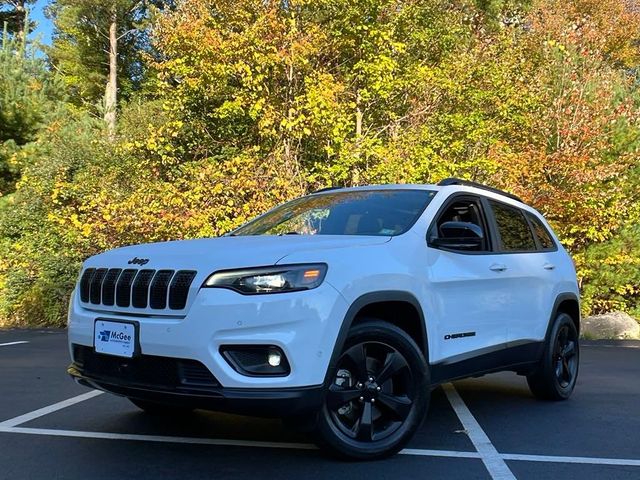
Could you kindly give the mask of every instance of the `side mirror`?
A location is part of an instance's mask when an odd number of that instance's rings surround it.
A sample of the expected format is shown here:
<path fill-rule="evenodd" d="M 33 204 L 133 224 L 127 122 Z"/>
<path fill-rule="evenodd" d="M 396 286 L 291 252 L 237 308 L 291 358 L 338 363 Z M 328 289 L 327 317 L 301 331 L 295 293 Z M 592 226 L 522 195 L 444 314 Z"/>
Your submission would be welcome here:
<path fill-rule="evenodd" d="M 472 223 L 466 222 L 449 221 L 442 224 L 438 227 L 439 232 L 437 237 L 432 237 L 430 243 L 435 246 L 461 250 L 476 250 L 482 248 L 484 237 L 482 229 L 477 225 Z"/>

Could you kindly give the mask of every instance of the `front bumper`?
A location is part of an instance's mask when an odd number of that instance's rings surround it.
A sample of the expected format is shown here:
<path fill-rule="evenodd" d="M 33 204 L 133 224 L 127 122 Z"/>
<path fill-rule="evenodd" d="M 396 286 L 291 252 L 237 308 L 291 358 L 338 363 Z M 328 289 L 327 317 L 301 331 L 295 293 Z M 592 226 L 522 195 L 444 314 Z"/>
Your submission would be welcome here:
<path fill-rule="evenodd" d="M 187 388 L 172 391 L 155 386 L 143 385 L 112 378 L 98 378 L 84 372 L 80 366 L 74 362 L 68 367 L 68 372 L 76 382 L 82 385 L 121 396 L 178 406 L 262 417 L 285 417 L 311 413 L 318 410 L 322 404 L 323 394 L 323 386 L 291 388 L 226 388 L 218 385 L 205 389 L 191 389 Z"/>
<path fill-rule="evenodd" d="M 127 311 L 105 311 L 98 308 L 87 308 L 79 302 L 78 295 L 74 295 L 70 306 L 68 327 L 70 354 L 75 344 L 93 349 L 95 320 L 99 318 L 111 321 L 127 321 L 138 323 L 140 353 L 144 355 L 193 360 L 202 363 L 218 381 L 221 389 L 245 390 L 252 389 L 263 391 L 284 390 L 287 397 L 289 389 L 305 389 L 321 386 L 324 382 L 335 343 L 348 306 L 343 297 L 326 282 L 318 288 L 308 291 L 256 296 L 245 296 L 230 290 L 212 288 L 199 290 L 184 316 L 179 317 L 162 314 L 142 315 Z M 221 347 L 230 345 L 275 345 L 285 353 L 291 369 L 289 375 L 278 377 L 251 377 L 238 372 L 231 366 L 220 352 Z M 87 382 L 101 379 L 87 378 Z"/>

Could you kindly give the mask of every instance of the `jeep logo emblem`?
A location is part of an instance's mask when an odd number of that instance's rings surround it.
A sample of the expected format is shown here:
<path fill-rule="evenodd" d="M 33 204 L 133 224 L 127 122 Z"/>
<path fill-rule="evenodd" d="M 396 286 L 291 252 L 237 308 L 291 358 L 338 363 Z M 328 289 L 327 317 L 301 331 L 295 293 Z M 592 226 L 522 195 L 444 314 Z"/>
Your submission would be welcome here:
<path fill-rule="evenodd" d="M 138 265 L 142 266 L 148 263 L 149 261 L 149 259 L 134 257 L 134 258 L 128 261 L 128 264 Z"/>

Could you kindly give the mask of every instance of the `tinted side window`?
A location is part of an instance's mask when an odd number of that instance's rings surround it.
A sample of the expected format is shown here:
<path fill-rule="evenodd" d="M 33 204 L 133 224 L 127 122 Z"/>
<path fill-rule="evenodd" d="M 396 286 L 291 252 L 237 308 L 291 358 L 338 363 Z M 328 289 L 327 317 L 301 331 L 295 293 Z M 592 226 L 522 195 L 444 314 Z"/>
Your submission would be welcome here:
<path fill-rule="evenodd" d="M 497 202 L 489 201 L 493 210 L 501 240 L 501 250 L 508 251 L 536 251 L 536 245 L 528 223 L 522 212 L 518 209 Z"/>
<path fill-rule="evenodd" d="M 555 244 L 548 230 L 539 219 L 534 215 L 528 213 L 526 214 L 532 225 L 534 232 L 538 239 L 543 250 L 551 250 L 556 248 Z"/>
<path fill-rule="evenodd" d="M 488 251 L 489 248 L 483 212 L 480 206 L 479 200 L 474 198 L 460 197 L 451 202 L 439 216 L 435 226 L 436 228 L 431 231 L 431 236 L 437 236 L 441 232 L 440 228 L 443 223 L 450 222 L 462 222 L 471 223 L 478 226 L 483 232 L 483 244 L 480 248 L 464 249 L 464 251 Z"/>

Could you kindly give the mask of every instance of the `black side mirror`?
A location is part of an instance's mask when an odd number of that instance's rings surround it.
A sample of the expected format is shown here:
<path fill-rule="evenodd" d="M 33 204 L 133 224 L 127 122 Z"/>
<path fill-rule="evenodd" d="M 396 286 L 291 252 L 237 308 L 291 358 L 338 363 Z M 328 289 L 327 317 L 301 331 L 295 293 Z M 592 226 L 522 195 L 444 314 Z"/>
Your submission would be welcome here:
<path fill-rule="evenodd" d="M 432 237 L 430 243 L 435 246 L 463 250 L 477 250 L 482 248 L 484 237 L 482 229 L 477 225 L 472 223 L 466 222 L 449 221 L 440 225 L 438 229 L 438 236 Z"/>

